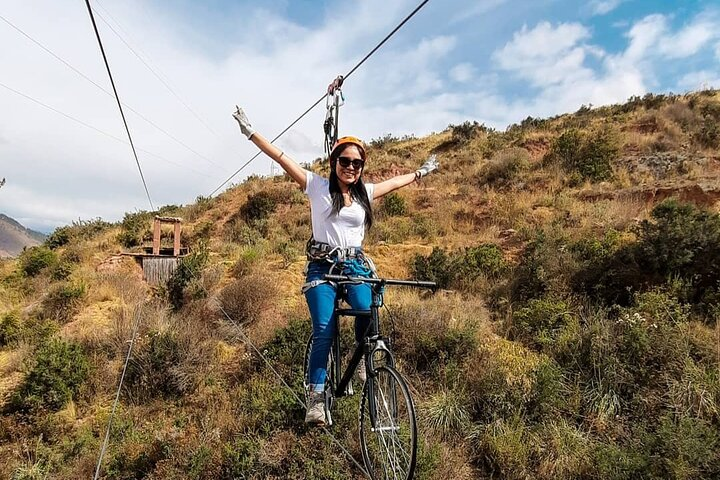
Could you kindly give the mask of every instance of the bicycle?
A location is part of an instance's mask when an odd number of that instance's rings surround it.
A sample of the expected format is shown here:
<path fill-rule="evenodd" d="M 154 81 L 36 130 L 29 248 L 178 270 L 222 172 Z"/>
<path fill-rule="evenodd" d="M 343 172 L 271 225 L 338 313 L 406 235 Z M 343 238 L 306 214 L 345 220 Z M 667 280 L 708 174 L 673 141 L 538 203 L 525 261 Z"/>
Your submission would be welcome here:
<path fill-rule="evenodd" d="M 332 424 L 330 412 L 336 399 L 353 393 L 351 380 L 363 357 L 366 369 L 366 379 L 360 404 L 359 421 L 360 444 L 364 463 L 372 479 L 411 479 L 416 465 L 417 441 L 417 430 L 414 406 L 407 383 L 400 373 L 395 369 L 395 360 L 390 349 L 390 340 L 379 333 L 379 310 L 383 303 L 383 294 L 385 286 L 393 285 L 437 289 L 436 282 L 356 277 L 327 274 L 324 279 L 337 284 L 339 288 L 346 284 L 368 283 L 371 287 L 372 297 L 370 310 L 357 310 L 341 308 L 343 294 L 336 295 L 333 321 L 338 322 L 341 316 L 364 316 L 370 318 L 370 324 L 361 343 L 357 345 L 344 371 L 341 365 L 339 328 L 337 328 L 328 358 L 327 376 L 325 384 L 325 407 L 328 426 Z M 312 335 L 306 345 L 304 363 L 304 381 L 307 393 L 310 350 L 312 346 Z"/>

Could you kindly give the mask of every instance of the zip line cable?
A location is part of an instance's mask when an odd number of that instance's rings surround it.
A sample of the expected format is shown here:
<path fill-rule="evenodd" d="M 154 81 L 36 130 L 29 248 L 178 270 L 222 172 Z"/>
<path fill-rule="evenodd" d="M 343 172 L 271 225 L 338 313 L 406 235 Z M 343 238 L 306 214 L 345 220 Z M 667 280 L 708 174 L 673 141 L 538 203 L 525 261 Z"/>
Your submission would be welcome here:
<path fill-rule="evenodd" d="M 114 94 L 96 82 L 39 42 L 1 15 L 0 19 L 42 49 L 76 73 L 102 91 L 112 97 Z M 133 108 L 124 102 L 123 106 L 143 120 L 192 153 L 201 158 L 207 161 L 213 165 L 223 170 L 227 169 L 217 164 L 207 157 L 201 154 L 174 136 Z"/>
<path fill-rule="evenodd" d="M 165 87 L 206 129 L 216 137 L 218 137 L 218 134 L 192 109 L 157 72 L 135 51 L 132 47 L 110 24 L 96 9 L 92 9 L 97 15 L 108 27 L 140 61 Z M 122 28 L 119 22 L 113 18 L 105 8 L 100 5 L 108 16 L 110 18 L 117 24 L 119 28 Z"/>
<path fill-rule="evenodd" d="M 155 210 L 140 164 L 125 116 L 115 84 L 112 75 L 99 32 L 94 18 L 93 11 L 90 5 L 89 0 L 85 0 L 88 11 L 104 61 L 112 86 L 122 118 L 132 149 L 135 159 L 147 197 L 151 207 L 151 211 Z"/>
<path fill-rule="evenodd" d="M 105 435 L 99 456 L 93 480 L 97 480 L 99 477 L 102 460 L 107 449 L 108 443 L 113 421 L 118 403 L 122 387 L 134 344 L 137 337 L 137 332 L 140 322 L 140 309 L 136 305 L 133 323 L 132 336 L 130 340 L 124 364 L 118 386 L 108 422 Z"/>
<path fill-rule="evenodd" d="M 87 123 L 61 111 L 32 97 L 0 82 L 0 86 L 15 94 L 33 102 L 66 118 L 96 132 L 108 137 L 125 145 L 131 145 L 128 141 L 97 128 Z M 180 168 L 185 168 L 208 178 L 214 178 L 206 173 L 184 165 L 179 164 L 152 152 L 141 148 L 138 148 L 137 150 L 165 162 Z"/>
<path fill-rule="evenodd" d="M 430 1 L 424 0 L 376 46 L 357 64 L 342 78 L 346 79 L 350 76 L 364 63 L 406 23 L 423 7 Z M 273 143 L 283 135 L 299 121 L 327 97 L 329 93 L 326 93 L 321 97 L 317 101 L 281 132 L 269 142 Z M 211 193 L 209 196 L 210 198 L 256 158 L 263 152 L 258 152 L 252 157 Z"/>

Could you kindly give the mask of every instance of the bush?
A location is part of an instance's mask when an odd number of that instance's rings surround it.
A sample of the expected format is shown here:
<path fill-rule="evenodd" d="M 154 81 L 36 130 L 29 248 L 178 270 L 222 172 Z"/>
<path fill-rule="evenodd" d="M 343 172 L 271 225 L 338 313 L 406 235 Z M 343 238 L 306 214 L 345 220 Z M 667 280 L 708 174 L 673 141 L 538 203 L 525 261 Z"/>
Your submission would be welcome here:
<path fill-rule="evenodd" d="M 113 226 L 111 223 L 104 221 L 100 217 L 90 220 L 83 220 L 73 221 L 71 225 L 59 227 L 52 232 L 45 241 L 44 245 L 51 249 L 55 249 L 65 245 L 76 239 L 89 240 L 106 231 Z"/>
<path fill-rule="evenodd" d="M 585 134 L 576 129 L 571 129 L 564 132 L 554 140 L 547 157 L 558 161 L 563 167 L 569 171 L 577 172 L 582 178 L 594 181 L 601 181 L 609 179 L 612 175 L 611 163 L 616 157 L 619 151 L 619 147 L 617 141 L 609 130 L 601 130 Z"/>
<path fill-rule="evenodd" d="M 706 312 L 710 306 L 705 301 L 717 294 L 720 284 L 720 215 L 700 209 L 690 204 L 684 204 L 671 199 L 658 204 L 651 213 L 654 222 L 644 220 L 639 227 L 637 248 L 635 252 L 638 264 L 648 276 L 658 282 L 670 277 L 685 279 L 689 287 L 685 298 L 680 299 L 698 306 Z"/>
<path fill-rule="evenodd" d="M 417 253 L 410 264 L 411 276 L 420 280 L 434 281 L 438 284 L 438 288 L 446 288 L 450 287 L 463 288 L 472 285 L 472 281 L 483 275 L 496 278 L 507 271 L 507 264 L 504 259 L 503 253 L 499 246 L 492 244 L 481 244 L 475 247 L 471 247 L 448 254 L 442 249 L 435 247 L 429 256 L 425 257 Z"/>
<path fill-rule="evenodd" d="M 553 360 L 544 355 L 535 353 L 517 343 L 502 339 L 498 339 L 489 344 L 480 346 L 480 355 L 472 359 L 466 366 L 467 386 L 471 401 L 473 417 L 476 421 L 485 423 L 518 417 L 530 419 L 537 419 L 560 410 L 567 400 L 565 396 L 566 388 L 563 382 L 563 372 Z"/>
<path fill-rule="evenodd" d="M 382 212 L 389 216 L 403 216 L 407 214 L 407 208 L 406 203 L 404 198 L 397 193 L 391 192 L 384 197 L 383 202 Z"/>
<path fill-rule="evenodd" d="M 529 152 L 523 148 L 510 148 L 496 152 L 493 156 L 483 167 L 477 175 L 477 180 L 480 185 L 487 184 L 503 184 L 510 180 L 519 172 L 523 169 L 528 167 L 530 159 Z"/>
<path fill-rule="evenodd" d="M 90 372 L 90 367 L 86 356 L 79 345 L 71 343 L 55 338 L 41 347 L 35 354 L 33 365 L 25 379 L 13 397 L 13 403 L 16 408 L 23 411 L 42 409 L 58 410 L 63 408 L 78 392 Z"/>
<path fill-rule="evenodd" d="M 86 293 L 86 289 L 85 285 L 81 283 L 75 285 L 67 283 L 63 283 L 52 288 L 45 297 L 42 302 L 43 317 L 50 318 L 62 323 L 68 321 L 78 312 Z"/>
<path fill-rule="evenodd" d="M 19 257 L 19 267 L 21 272 L 27 276 L 32 277 L 36 276 L 44 269 L 56 263 L 57 261 L 57 255 L 47 247 L 43 246 L 25 248 Z"/>
<path fill-rule="evenodd" d="M 466 121 L 461 124 L 456 125 L 450 124 L 449 126 L 452 136 L 452 141 L 457 144 L 463 144 L 468 142 L 478 135 L 478 133 L 483 132 L 488 133 L 494 130 L 488 127 L 483 124 L 479 124 L 476 120 L 472 122 Z"/>
<path fill-rule="evenodd" d="M 241 213 L 247 222 L 251 223 L 267 219 L 275 210 L 277 206 L 277 195 L 273 192 L 264 190 L 249 196 L 246 203 L 241 208 Z"/>
<path fill-rule="evenodd" d="M 525 306 L 513 312 L 513 332 L 519 338 L 525 340 L 528 344 L 542 347 L 552 345 L 562 329 L 572 321 L 572 316 L 568 306 L 565 302 L 549 298 L 530 299 Z"/>
<path fill-rule="evenodd" d="M 501 248 L 495 244 L 482 244 L 478 246 L 466 248 L 462 253 L 458 255 L 457 261 L 459 264 L 458 272 L 467 279 L 475 278 L 481 275 L 486 275 L 492 277 L 497 277 L 503 274 L 507 270 L 508 266 L 506 262 Z"/>
<path fill-rule="evenodd" d="M 436 282 L 439 288 L 448 288 L 453 278 L 452 263 L 451 257 L 442 249 L 434 246 L 431 254 L 426 257 L 420 254 L 416 254 L 412 261 L 410 266 L 411 274 L 416 279 Z"/>
<path fill-rule="evenodd" d="M 242 325 L 250 322 L 256 320 L 263 311 L 272 305 L 275 297 L 276 288 L 271 279 L 264 275 L 251 274 L 238 279 L 223 289 L 218 298 L 224 312 L 236 323 Z"/>
<path fill-rule="evenodd" d="M 720 126 L 718 126 L 718 121 L 709 115 L 705 115 L 698 131 L 693 134 L 693 140 L 704 148 L 715 149 L 720 148 Z"/>
<path fill-rule="evenodd" d="M 170 331 L 151 332 L 144 338 L 138 340 L 132 356 L 127 368 L 125 380 L 126 384 L 125 388 L 132 394 L 135 399 L 140 401 L 157 396 L 164 397 L 170 397 L 180 395 L 185 391 L 175 372 L 177 366 L 182 362 L 183 356 L 188 353 L 181 350 L 181 346 L 176 334 Z"/>
<path fill-rule="evenodd" d="M 121 231 L 118 235 L 117 239 L 124 247 L 129 248 L 141 245 L 145 238 L 152 238 L 152 233 L 150 230 L 150 222 L 153 217 L 153 212 L 140 211 L 136 213 L 125 213 L 121 226 Z"/>
<path fill-rule="evenodd" d="M 21 337 L 22 331 L 22 327 L 19 313 L 16 311 L 11 311 L 4 314 L 0 318 L 0 347 L 11 346 L 15 345 Z"/>
<path fill-rule="evenodd" d="M 394 351 L 417 371 L 428 371 L 437 370 L 451 363 L 462 363 L 477 347 L 475 322 L 456 322 L 449 309 L 435 308 L 422 302 L 416 302 L 402 307 L 394 311 L 395 333 Z"/>
<path fill-rule="evenodd" d="M 186 287 L 194 280 L 199 279 L 202 271 L 208 261 L 209 253 L 205 245 L 201 244 L 200 248 L 180 260 L 175 270 L 167 283 L 167 291 L 169 300 L 175 310 L 179 310 L 185 304 L 185 299 Z"/>

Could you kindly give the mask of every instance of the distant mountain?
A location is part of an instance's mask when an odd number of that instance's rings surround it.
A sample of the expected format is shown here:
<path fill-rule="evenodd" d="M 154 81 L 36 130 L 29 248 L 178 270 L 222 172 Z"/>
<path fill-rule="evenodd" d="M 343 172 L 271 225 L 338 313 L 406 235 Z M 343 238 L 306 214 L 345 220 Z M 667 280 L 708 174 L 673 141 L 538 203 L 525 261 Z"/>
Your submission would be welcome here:
<path fill-rule="evenodd" d="M 15 257 L 26 247 L 35 246 L 40 244 L 45 240 L 46 235 L 32 230 L 25 227 L 15 220 L 3 214 L 0 214 L 0 257 Z"/>

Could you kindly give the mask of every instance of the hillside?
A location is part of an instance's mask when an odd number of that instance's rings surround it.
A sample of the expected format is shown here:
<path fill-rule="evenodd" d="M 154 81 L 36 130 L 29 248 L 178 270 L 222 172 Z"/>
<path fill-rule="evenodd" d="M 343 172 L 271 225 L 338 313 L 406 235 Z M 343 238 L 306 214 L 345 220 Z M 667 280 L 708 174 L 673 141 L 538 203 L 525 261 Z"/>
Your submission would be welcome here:
<path fill-rule="evenodd" d="M 470 121 L 424 138 L 383 138 L 371 140 L 366 177 L 371 181 L 414 170 L 433 152 L 441 159 L 441 171 L 374 204 L 375 224 L 366 237 L 366 249 L 383 277 L 432 279 L 443 287 L 435 294 L 388 288 L 382 313 L 401 372 L 409 379 L 419 418 L 419 479 L 712 479 L 720 475 L 720 92 L 706 91 L 679 96 L 649 95 L 618 105 L 581 110 L 549 119 L 529 118 L 500 132 Z M 310 234 L 310 213 L 305 195 L 286 177 L 252 177 L 213 199 L 200 197 L 193 205 L 163 207 L 157 212 L 128 213 L 118 225 L 93 219 L 56 230 L 43 245 L 0 263 L 0 478 L 92 478 L 134 326 L 138 329 L 102 467 L 103 479 L 363 478 L 361 472 L 324 431 L 306 427 L 295 395 L 302 395 L 302 357 L 310 325 L 302 294 L 305 243 Z M 183 217 L 182 243 L 192 249 L 168 285 L 148 287 L 134 259 L 117 255 L 149 241 L 154 214 Z M 361 463 L 357 426 L 359 395 L 338 400 L 331 434 Z M 322 173 L 329 167 L 319 160 L 309 168 Z M 265 360 L 282 376 L 282 384 Z"/>
<path fill-rule="evenodd" d="M 44 234 L 34 231 L 23 226 L 15 220 L 3 214 L 0 214 L 0 258 L 5 257 L 16 257 L 24 248 L 39 245 L 47 238 Z"/>

